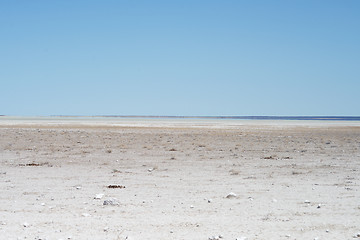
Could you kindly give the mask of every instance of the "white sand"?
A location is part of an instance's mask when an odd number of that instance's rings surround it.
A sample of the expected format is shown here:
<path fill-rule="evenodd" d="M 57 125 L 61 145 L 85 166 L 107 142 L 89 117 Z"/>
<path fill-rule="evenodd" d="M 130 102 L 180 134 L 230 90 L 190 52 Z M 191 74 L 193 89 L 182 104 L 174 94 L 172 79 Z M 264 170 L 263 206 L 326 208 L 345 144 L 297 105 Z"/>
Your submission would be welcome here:
<path fill-rule="evenodd" d="M 0 182 L 1 186 L 0 207 L 0 239 L 86 239 L 207 239 L 212 236 L 223 235 L 224 240 L 245 237 L 252 239 L 352 239 L 360 230 L 360 129 L 355 122 L 302 122 L 287 121 L 273 122 L 235 121 L 157 120 L 97 121 L 82 119 L 72 120 L 7 119 L 1 118 L 0 123 Z M 119 205 L 103 205 L 104 200 L 115 198 Z M 126 188 L 107 188 L 108 185 L 120 185 Z M 225 198 L 231 192 L 235 193 L 237 197 Z M 97 194 L 104 194 L 101 199 L 94 199 Z"/>

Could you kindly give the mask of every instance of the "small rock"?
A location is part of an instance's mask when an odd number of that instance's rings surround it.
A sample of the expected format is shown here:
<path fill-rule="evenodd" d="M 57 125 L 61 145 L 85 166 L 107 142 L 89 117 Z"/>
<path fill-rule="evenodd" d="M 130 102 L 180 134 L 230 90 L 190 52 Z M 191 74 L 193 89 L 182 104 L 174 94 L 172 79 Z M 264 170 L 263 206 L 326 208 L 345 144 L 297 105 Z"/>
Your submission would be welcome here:
<path fill-rule="evenodd" d="M 360 238 L 360 232 L 356 234 L 352 237 L 355 238 Z"/>
<path fill-rule="evenodd" d="M 210 203 L 212 202 L 212 199 L 208 199 L 207 202 Z"/>
<path fill-rule="evenodd" d="M 317 209 L 321 208 L 321 204 L 318 204 L 317 208 L 319 208 Z"/>
<path fill-rule="evenodd" d="M 236 198 L 237 196 L 235 193 L 231 192 L 225 197 L 228 198 Z"/>
<path fill-rule="evenodd" d="M 23 227 L 29 227 L 29 223 L 25 222 L 23 223 Z"/>
<path fill-rule="evenodd" d="M 247 240 L 247 237 L 238 237 L 240 238 L 236 238 L 236 240 Z"/>
<path fill-rule="evenodd" d="M 90 217 L 91 215 L 87 213 L 82 213 L 82 216 L 85 217 Z"/>
<path fill-rule="evenodd" d="M 118 199 L 112 198 L 109 199 L 104 201 L 103 204 L 104 205 L 111 205 L 116 206 L 114 205 L 119 205 L 119 202 L 116 200 Z"/>
<path fill-rule="evenodd" d="M 190 205 L 190 208 L 194 208 L 194 206 L 192 205 Z"/>
<path fill-rule="evenodd" d="M 76 186 L 77 191 L 78 190 L 82 188 L 81 186 Z"/>
<path fill-rule="evenodd" d="M 93 198 L 96 199 L 100 199 L 105 195 L 101 193 L 102 194 L 95 194 L 97 195 Z"/>
<path fill-rule="evenodd" d="M 308 204 L 312 203 L 308 200 L 305 200 L 304 203 Z"/>
<path fill-rule="evenodd" d="M 218 240 L 224 237 L 221 235 L 215 235 L 217 236 L 212 236 L 207 239 L 212 240 Z"/>

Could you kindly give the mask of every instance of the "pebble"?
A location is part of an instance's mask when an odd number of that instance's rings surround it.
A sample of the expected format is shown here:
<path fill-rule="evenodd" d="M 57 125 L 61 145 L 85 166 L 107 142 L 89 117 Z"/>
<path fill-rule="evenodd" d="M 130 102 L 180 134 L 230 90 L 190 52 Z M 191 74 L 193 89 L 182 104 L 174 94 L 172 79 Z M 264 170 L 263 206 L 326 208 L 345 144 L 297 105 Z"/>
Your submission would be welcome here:
<path fill-rule="evenodd" d="M 308 204 L 312 203 L 308 200 L 305 200 L 304 203 Z"/>
<path fill-rule="evenodd" d="M 215 235 L 217 236 L 212 236 L 207 239 L 211 240 L 218 240 L 223 238 L 223 236 L 221 235 Z"/>
<path fill-rule="evenodd" d="M 237 196 L 235 193 L 231 192 L 225 197 L 228 198 L 236 198 Z"/>
<path fill-rule="evenodd" d="M 235 239 L 237 240 L 247 240 L 247 237 L 242 237 L 244 236 L 237 238 Z"/>
<path fill-rule="evenodd" d="M 318 204 L 317 208 L 321 208 L 321 204 Z"/>
<path fill-rule="evenodd" d="M 29 227 L 29 223 L 25 222 L 23 223 L 23 227 Z"/>
<path fill-rule="evenodd" d="M 82 216 L 85 217 L 90 217 L 91 215 L 87 213 L 82 213 Z"/>
<path fill-rule="evenodd" d="M 101 193 L 102 194 L 95 194 L 97 195 L 93 198 L 96 199 L 100 199 L 105 195 Z"/>
<path fill-rule="evenodd" d="M 352 237 L 354 238 L 360 238 L 360 232 L 359 232 Z"/>
<path fill-rule="evenodd" d="M 113 198 L 112 198 L 105 200 L 103 203 L 103 205 L 111 205 L 116 206 L 114 205 L 119 205 L 119 201 L 118 203 L 117 199 Z"/>

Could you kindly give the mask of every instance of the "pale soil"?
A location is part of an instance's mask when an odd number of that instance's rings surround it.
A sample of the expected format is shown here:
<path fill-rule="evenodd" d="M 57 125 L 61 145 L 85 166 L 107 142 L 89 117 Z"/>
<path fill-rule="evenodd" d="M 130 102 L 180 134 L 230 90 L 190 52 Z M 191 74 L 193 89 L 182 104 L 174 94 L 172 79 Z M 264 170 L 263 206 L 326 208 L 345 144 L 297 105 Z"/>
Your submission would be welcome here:
<path fill-rule="evenodd" d="M 257 126 L 240 126 L 234 129 L 219 128 L 113 127 L 83 127 L 75 126 L 53 127 L 39 126 L 17 127 L 1 126 L 0 131 L 0 239 L 207 239 L 212 236 L 222 235 L 224 240 L 245 237 L 250 239 L 352 239 L 360 230 L 360 127 L 329 126 L 325 127 L 289 126 L 285 127 Z M 120 203 L 116 206 L 103 205 L 104 200 L 115 197 Z M 126 188 L 108 189 L 107 185 L 122 185 Z M 234 198 L 225 198 L 231 192 L 238 195 Z M 99 193 L 105 194 L 101 199 L 93 199 Z"/>

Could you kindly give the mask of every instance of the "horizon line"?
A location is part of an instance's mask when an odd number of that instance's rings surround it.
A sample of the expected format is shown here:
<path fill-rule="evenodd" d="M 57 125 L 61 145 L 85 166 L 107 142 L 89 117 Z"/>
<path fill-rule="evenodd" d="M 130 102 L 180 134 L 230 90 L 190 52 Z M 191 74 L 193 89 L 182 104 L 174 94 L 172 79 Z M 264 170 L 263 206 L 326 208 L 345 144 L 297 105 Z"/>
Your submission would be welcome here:
<path fill-rule="evenodd" d="M 37 115 L 31 116 L 9 115 L 0 115 L 0 117 L 60 117 L 71 117 L 78 118 L 85 117 L 89 117 L 118 118 L 157 118 L 180 119 L 184 118 L 193 119 L 222 119 L 257 120 L 341 120 L 356 121 L 360 121 L 360 116 L 334 116 L 308 115 L 288 116 L 282 115 L 284 116 L 274 115 L 248 115 L 244 116 L 234 115 L 221 115 L 217 116 L 211 115 L 207 116 L 185 115 Z"/>

